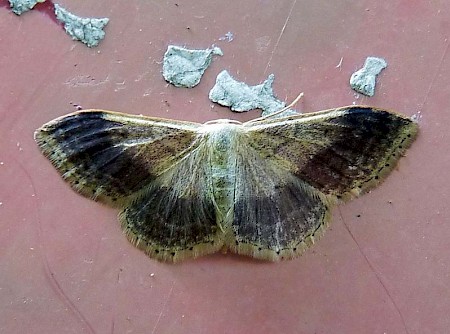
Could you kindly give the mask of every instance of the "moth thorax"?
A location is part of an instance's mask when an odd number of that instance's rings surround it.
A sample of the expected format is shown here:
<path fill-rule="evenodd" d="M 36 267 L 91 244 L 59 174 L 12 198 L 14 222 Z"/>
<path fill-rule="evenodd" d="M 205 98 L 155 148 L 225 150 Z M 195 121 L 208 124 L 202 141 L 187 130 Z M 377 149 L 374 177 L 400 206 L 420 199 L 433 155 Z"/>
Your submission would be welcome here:
<path fill-rule="evenodd" d="M 236 138 L 238 133 L 239 125 L 226 123 L 219 123 L 215 124 L 211 124 L 207 125 L 205 131 L 208 137 L 208 143 L 211 148 L 213 152 L 221 153 L 229 152 L 233 150 L 236 143 Z"/>

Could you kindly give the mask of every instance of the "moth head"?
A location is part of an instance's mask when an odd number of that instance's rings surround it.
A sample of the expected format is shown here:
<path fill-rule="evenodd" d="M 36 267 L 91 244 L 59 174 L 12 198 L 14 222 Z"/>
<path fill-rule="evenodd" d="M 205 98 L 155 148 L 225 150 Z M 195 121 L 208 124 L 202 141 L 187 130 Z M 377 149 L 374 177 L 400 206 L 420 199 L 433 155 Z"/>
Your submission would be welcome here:
<path fill-rule="evenodd" d="M 218 119 L 214 120 L 208 121 L 204 123 L 205 125 L 220 124 L 230 124 L 241 125 L 242 123 L 236 120 L 224 119 Z"/>

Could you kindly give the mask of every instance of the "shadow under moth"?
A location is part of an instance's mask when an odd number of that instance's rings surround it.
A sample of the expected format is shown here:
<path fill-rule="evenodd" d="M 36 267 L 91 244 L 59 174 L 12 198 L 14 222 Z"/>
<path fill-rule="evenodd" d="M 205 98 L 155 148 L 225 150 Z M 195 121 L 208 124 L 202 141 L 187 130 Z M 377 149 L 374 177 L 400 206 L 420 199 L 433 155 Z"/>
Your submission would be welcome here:
<path fill-rule="evenodd" d="M 73 113 L 56 119 L 44 125 L 35 132 L 35 140 L 44 154 L 74 190 L 89 198 L 120 209 L 119 220 L 128 239 L 152 258 L 173 262 L 197 257 L 224 249 L 259 259 L 275 261 L 294 258 L 299 255 L 321 235 L 329 223 L 331 207 L 336 203 L 356 197 L 380 183 L 392 169 L 417 135 L 418 125 L 405 116 L 393 112 L 366 106 L 350 106 L 335 109 L 278 118 L 263 118 L 242 123 L 231 120 L 217 120 L 201 124 L 190 122 L 131 115 L 101 110 L 87 110 Z"/>

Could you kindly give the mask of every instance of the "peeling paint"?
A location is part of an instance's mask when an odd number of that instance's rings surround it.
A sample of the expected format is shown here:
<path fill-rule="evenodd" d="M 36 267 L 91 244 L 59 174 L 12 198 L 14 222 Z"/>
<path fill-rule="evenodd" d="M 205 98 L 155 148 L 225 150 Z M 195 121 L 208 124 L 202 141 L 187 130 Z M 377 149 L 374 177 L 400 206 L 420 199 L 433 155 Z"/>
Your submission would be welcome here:
<path fill-rule="evenodd" d="M 213 55 L 224 55 L 221 49 L 217 47 L 211 49 L 197 50 L 193 50 L 171 45 L 169 45 L 163 60 L 163 75 L 165 80 L 177 87 L 193 88 L 200 82 L 201 78 L 205 71 L 211 63 Z"/>
<path fill-rule="evenodd" d="M 58 20 L 64 24 L 65 31 L 71 36 L 73 40 L 77 40 L 80 41 L 89 47 L 93 47 L 98 46 L 101 40 L 105 37 L 105 33 L 103 29 L 109 22 L 109 18 L 87 18 L 79 17 L 69 12 L 58 4 L 55 4 L 55 14 Z"/>
<path fill-rule="evenodd" d="M 46 1 L 47 0 L 9 0 L 10 5 L 11 9 L 15 14 L 20 15 L 34 8 L 34 6 L 38 3 L 42 3 Z"/>
<path fill-rule="evenodd" d="M 383 69 L 387 67 L 387 63 L 384 59 L 375 57 L 367 57 L 363 68 L 353 73 L 350 79 L 350 84 L 351 88 L 358 92 L 367 96 L 373 96 L 375 92 L 376 77 Z"/>
<path fill-rule="evenodd" d="M 217 76 L 215 85 L 209 93 L 210 100 L 224 106 L 230 107 L 234 111 L 241 112 L 256 109 L 260 109 L 263 111 L 262 116 L 267 116 L 285 107 L 285 103 L 276 98 L 273 91 L 272 86 L 275 77 L 272 73 L 261 85 L 250 86 L 242 82 L 236 81 L 225 69 Z M 297 114 L 296 111 L 289 109 L 279 114 L 278 117 L 288 115 Z"/>

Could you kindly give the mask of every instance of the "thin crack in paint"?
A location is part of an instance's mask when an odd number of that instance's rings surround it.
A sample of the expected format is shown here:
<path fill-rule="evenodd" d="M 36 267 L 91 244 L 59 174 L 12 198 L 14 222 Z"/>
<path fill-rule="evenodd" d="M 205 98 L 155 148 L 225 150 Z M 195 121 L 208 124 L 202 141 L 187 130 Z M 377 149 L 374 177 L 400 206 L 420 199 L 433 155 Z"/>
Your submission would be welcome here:
<path fill-rule="evenodd" d="M 289 20 L 292 14 L 294 8 L 297 2 L 297 0 L 294 0 L 291 7 L 287 17 L 281 30 L 274 47 L 272 51 L 269 59 L 267 63 L 266 67 L 264 71 L 264 74 L 266 74 L 271 63 L 273 57 L 277 49 L 282 36 L 283 35 L 286 28 Z"/>
<path fill-rule="evenodd" d="M 428 99 L 428 97 L 435 82 L 440 72 L 440 69 L 444 61 L 446 55 L 448 51 L 450 45 L 450 41 L 447 41 L 447 43 L 439 62 L 434 73 L 434 74 L 427 91 L 425 94 L 424 98 L 419 110 L 419 114 L 422 111 Z"/>
<path fill-rule="evenodd" d="M 169 292 L 162 308 L 159 314 L 156 322 L 151 333 L 152 334 L 154 334 L 156 331 L 163 314 L 167 304 L 173 292 L 174 287 L 175 283 L 173 280 L 171 288 Z"/>
<path fill-rule="evenodd" d="M 384 290 L 386 294 L 396 310 L 399 316 L 404 327 L 406 333 L 409 334 L 409 332 L 404 318 L 398 306 L 384 283 L 371 263 L 368 258 L 362 250 L 362 249 L 355 237 L 346 223 L 341 212 L 339 208 L 338 207 L 338 211 L 344 225 L 346 229 L 356 245 L 359 251 L 365 260 L 369 267 Z"/>
<path fill-rule="evenodd" d="M 40 206 L 37 201 L 39 197 L 36 191 L 33 180 L 31 176 L 23 165 L 16 159 L 13 156 L 12 158 L 24 173 L 29 181 L 34 194 L 36 208 L 36 216 L 38 227 L 38 237 L 40 241 L 41 254 L 43 261 L 44 272 L 46 277 L 49 282 L 52 289 L 56 294 L 59 298 L 75 316 L 81 323 L 83 327 L 86 327 L 90 333 L 96 333 L 92 326 L 64 291 L 52 271 L 46 255 L 44 243 L 42 243 L 42 237 L 44 234 L 42 228 L 41 220 L 40 215 Z"/>

